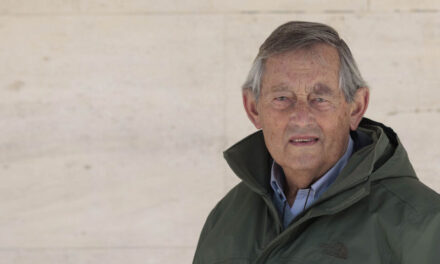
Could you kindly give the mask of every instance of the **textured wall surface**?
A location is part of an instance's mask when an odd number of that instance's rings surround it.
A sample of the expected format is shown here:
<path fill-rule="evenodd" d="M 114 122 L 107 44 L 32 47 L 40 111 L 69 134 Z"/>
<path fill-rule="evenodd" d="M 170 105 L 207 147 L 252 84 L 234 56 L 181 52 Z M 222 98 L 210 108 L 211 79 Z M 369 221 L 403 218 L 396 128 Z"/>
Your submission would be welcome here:
<path fill-rule="evenodd" d="M 214 204 L 238 181 L 222 159 L 222 151 L 254 130 L 242 109 L 240 87 L 260 44 L 276 26 L 289 20 L 309 20 L 327 23 L 335 27 L 350 46 L 365 78 L 371 86 L 371 101 L 366 116 L 388 124 L 399 134 L 422 181 L 435 190 L 440 192 L 440 73 L 440 0 L 381 1 L 377 0 L 351 1 L 346 0 L 328 1 L 238 1 L 118 0 L 1 0 L 0 5 L 0 176 L 0 263 L 190 263 L 203 222 Z"/>

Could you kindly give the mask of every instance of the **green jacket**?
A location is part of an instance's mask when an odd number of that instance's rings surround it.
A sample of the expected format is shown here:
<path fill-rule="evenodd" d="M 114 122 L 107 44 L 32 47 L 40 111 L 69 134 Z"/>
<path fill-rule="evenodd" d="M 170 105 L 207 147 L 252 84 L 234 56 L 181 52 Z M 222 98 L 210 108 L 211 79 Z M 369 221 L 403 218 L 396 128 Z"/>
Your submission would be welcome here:
<path fill-rule="evenodd" d="M 287 228 L 283 229 L 279 216 L 272 202 L 269 182 L 272 159 L 265 146 L 262 132 L 258 132 L 246 138 L 224 152 L 224 156 L 231 168 L 242 181 L 229 192 L 216 206 L 209 215 L 201 233 L 193 263 L 278 263 L 357 263 L 406 263 L 411 264 L 440 263 L 440 196 L 418 180 L 402 145 L 393 130 L 381 124 L 364 118 L 358 130 L 352 134 L 355 142 L 355 151 L 336 180 L 329 188 L 311 207 L 296 218 Z"/>

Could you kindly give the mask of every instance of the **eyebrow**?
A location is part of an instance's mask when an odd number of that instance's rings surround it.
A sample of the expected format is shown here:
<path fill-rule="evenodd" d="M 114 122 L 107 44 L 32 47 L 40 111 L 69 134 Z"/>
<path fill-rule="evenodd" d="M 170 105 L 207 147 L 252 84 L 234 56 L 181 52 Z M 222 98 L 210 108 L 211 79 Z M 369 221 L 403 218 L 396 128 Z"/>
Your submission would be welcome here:
<path fill-rule="evenodd" d="M 287 86 L 284 84 L 277 84 L 270 87 L 270 92 L 276 92 L 289 90 Z"/>
<path fill-rule="evenodd" d="M 322 83 L 318 83 L 314 85 L 312 89 L 312 92 L 319 95 L 333 95 L 333 91 L 326 85 Z"/>
<path fill-rule="evenodd" d="M 334 92 L 330 87 L 323 83 L 317 83 L 312 87 L 311 92 L 318 95 L 328 95 L 330 96 L 334 94 Z M 289 90 L 288 86 L 283 83 L 279 83 L 281 84 L 277 84 L 270 87 L 270 92 L 280 92 L 287 91 Z"/>

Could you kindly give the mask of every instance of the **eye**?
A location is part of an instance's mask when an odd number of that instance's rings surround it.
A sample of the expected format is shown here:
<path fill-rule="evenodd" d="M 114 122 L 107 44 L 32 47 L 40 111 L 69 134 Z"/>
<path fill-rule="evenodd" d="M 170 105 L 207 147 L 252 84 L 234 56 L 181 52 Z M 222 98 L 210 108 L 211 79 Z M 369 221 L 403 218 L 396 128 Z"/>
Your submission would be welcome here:
<path fill-rule="evenodd" d="M 314 97 L 313 102 L 319 103 L 323 103 L 328 101 L 322 98 L 315 98 Z"/>
<path fill-rule="evenodd" d="M 275 109 L 286 109 L 291 103 L 291 98 L 288 96 L 275 96 L 277 97 L 273 97 L 273 99 L 272 104 Z"/>
<path fill-rule="evenodd" d="M 288 98 L 285 96 L 278 96 L 280 97 L 276 97 L 275 100 L 278 101 L 286 101 Z"/>
<path fill-rule="evenodd" d="M 328 99 L 321 97 L 314 97 L 316 98 L 312 98 L 310 102 L 311 106 L 318 110 L 323 111 L 329 110 L 332 105 L 332 103 L 331 99 L 327 98 Z"/>

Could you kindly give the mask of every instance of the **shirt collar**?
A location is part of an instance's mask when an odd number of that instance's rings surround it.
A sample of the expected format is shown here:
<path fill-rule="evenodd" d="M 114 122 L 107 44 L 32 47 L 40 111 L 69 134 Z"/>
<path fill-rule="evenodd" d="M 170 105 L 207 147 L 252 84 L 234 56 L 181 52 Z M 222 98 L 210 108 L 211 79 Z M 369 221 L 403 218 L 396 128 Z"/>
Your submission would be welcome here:
<path fill-rule="evenodd" d="M 316 199 L 333 183 L 341 171 L 347 163 L 349 158 L 353 151 L 353 141 L 350 135 L 349 140 L 347 148 L 343 156 L 338 160 L 334 166 L 315 182 L 310 186 L 310 188 Z M 273 161 L 271 171 L 271 175 L 270 184 L 278 199 L 284 202 L 286 198 L 283 190 L 286 183 L 285 176 L 283 171 L 280 165 Z M 308 189 L 301 189 L 303 190 L 309 190 Z"/>

